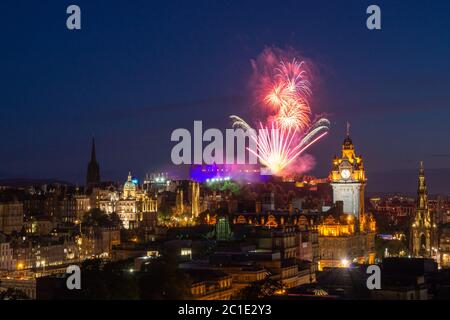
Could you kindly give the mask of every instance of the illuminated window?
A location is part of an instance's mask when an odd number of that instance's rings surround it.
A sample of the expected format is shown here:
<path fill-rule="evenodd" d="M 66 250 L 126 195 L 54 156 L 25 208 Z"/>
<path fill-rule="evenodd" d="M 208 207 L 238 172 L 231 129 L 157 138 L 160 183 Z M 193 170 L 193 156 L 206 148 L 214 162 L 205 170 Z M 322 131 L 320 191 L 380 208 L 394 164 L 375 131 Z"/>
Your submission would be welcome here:
<path fill-rule="evenodd" d="M 184 248 L 182 249 L 181 250 L 181 256 L 191 256 L 192 252 L 193 251 L 189 248 Z"/>

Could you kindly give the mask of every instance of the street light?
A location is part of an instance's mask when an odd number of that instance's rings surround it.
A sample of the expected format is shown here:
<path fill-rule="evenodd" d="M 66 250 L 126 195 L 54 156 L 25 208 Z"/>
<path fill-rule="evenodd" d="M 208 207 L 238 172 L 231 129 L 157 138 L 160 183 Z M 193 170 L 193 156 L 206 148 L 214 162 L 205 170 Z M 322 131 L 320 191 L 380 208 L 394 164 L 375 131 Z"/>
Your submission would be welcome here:
<path fill-rule="evenodd" d="M 341 260 L 341 263 L 342 267 L 347 268 L 348 268 L 350 264 L 349 260 L 348 260 L 344 258 L 344 259 Z"/>

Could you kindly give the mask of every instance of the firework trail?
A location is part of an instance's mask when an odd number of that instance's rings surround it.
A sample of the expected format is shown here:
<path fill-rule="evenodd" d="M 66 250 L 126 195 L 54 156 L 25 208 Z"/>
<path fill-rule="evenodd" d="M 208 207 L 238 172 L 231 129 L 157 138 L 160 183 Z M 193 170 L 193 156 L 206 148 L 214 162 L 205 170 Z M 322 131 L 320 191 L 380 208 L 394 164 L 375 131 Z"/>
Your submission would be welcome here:
<path fill-rule="evenodd" d="M 321 118 L 303 135 L 299 143 L 295 144 L 296 135 L 296 131 L 288 128 L 278 127 L 272 122 L 272 128 L 265 127 L 260 122 L 260 129 L 257 135 L 251 135 L 251 138 L 255 141 L 256 149 L 246 148 L 259 159 L 261 163 L 270 169 L 272 174 L 279 175 L 285 169 L 298 157 L 312 145 L 323 137 L 328 133 L 329 126 L 329 122 L 326 118 Z M 246 130 L 253 129 L 245 120 L 233 114 L 230 118 L 233 124 L 233 128 L 238 128 Z"/>
<path fill-rule="evenodd" d="M 328 119 L 322 118 L 321 118 L 310 127 L 308 132 L 304 135 L 299 144 L 299 145 L 303 146 L 306 145 L 316 137 L 318 133 L 322 132 L 327 132 L 329 129 L 330 123 Z"/>
<path fill-rule="evenodd" d="M 266 79 L 262 82 L 260 87 L 262 91 L 261 93 L 264 98 L 264 101 L 276 108 L 281 108 L 283 105 L 288 104 L 293 105 L 295 102 L 306 105 L 304 107 L 309 108 L 308 103 L 308 98 L 312 93 L 310 87 L 310 83 L 307 77 L 307 73 L 304 66 L 304 62 L 297 62 L 295 58 L 290 62 L 286 62 L 281 60 L 273 75 L 273 80 L 269 81 Z"/>
<path fill-rule="evenodd" d="M 291 130 L 276 128 L 273 123 L 271 129 L 270 129 L 260 124 L 261 127 L 259 131 L 258 137 L 251 137 L 256 141 L 257 150 L 247 149 L 252 153 L 260 160 L 260 162 L 271 170 L 272 174 L 278 174 L 286 167 L 291 160 L 296 148 L 292 148 L 292 142 L 294 135 Z"/>
<path fill-rule="evenodd" d="M 303 130 L 307 128 L 310 122 L 310 116 L 309 118 L 310 111 L 308 106 L 304 102 L 298 101 L 289 100 L 281 103 L 280 109 L 278 113 L 274 118 L 279 127 L 286 129 Z"/>
<path fill-rule="evenodd" d="M 276 124 L 286 129 L 304 130 L 310 126 L 310 121 L 311 111 L 308 98 L 312 95 L 311 84 L 308 78 L 308 74 L 307 67 L 304 61 L 300 61 L 295 58 L 290 59 L 272 50 L 266 49 L 258 59 L 253 62 L 253 66 L 255 75 L 254 80 L 257 98 L 261 104 L 266 106 L 271 111 L 271 115 Z"/>
<path fill-rule="evenodd" d="M 272 128 L 268 128 L 260 124 L 260 129 L 257 137 L 253 135 L 252 138 L 256 142 L 257 150 L 246 148 L 259 159 L 261 163 L 270 169 L 272 174 L 277 175 L 279 174 L 290 164 L 313 144 L 327 134 L 328 132 L 324 132 L 304 144 L 294 144 L 295 131 L 289 129 L 279 128 L 272 124 Z"/>
<path fill-rule="evenodd" d="M 252 136 L 256 143 L 256 150 L 247 149 L 258 158 L 260 162 L 271 170 L 272 174 L 283 175 L 293 161 L 306 151 L 309 147 L 325 136 L 328 132 L 330 122 L 323 117 L 316 121 L 311 121 L 312 111 L 310 107 L 309 99 L 312 95 L 311 84 L 306 63 L 294 57 L 290 57 L 280 50 L 267 48 L 252 64 L 254 71 L 254 82 L 258 105 L 263 106 L 269 111 L 266 121 L 271 126 L 260 123 L 260 129 L 257 136 Z M 234 115 L 230 117 L 233 123 L 233 128 L 251 129 L 250 125 L 240 117 Z"/>
<path fill-rule="evenodd" d="M 232 120 L 232 124 L 233 128 L 239 128 L 245 130 L 250 130 L 251 128 L 251 126 L 244 120 L 238 116 L 236 115 L 231 115 L 230 118 Z"/>

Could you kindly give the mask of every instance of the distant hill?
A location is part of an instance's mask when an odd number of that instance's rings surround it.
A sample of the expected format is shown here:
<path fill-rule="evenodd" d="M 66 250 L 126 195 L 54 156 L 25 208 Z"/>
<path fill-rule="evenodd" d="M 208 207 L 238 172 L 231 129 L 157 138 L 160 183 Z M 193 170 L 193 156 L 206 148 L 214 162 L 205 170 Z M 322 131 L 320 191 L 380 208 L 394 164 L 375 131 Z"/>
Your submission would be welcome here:
<path fill-rule="evenodd" d="M 367 187 L 367 191 L 371 193 L 396 193 L 394 192 L 415 194 L 417 190 L 418 178 L 418 170 L 391 170 L 393 171 L 375 172 L 367 171 L 368 178 Z M 429 194 L 439 194 L 450 195 L 450 168 L 436 169 L 425 169 L 426 181 L 427 183 Z"/>
<path fill-rule="evenodd" d="M 58 184 L 70 186 L 73 186 L 73 184 L 69 182 L 55 179 L 38 179 L 20 178 L 16 178 L 14 179 L 0 179 L 0 186 L 6 186 L 15 188 L 22 187 L 31 186 L 35 186 L 47 184 Z"/>

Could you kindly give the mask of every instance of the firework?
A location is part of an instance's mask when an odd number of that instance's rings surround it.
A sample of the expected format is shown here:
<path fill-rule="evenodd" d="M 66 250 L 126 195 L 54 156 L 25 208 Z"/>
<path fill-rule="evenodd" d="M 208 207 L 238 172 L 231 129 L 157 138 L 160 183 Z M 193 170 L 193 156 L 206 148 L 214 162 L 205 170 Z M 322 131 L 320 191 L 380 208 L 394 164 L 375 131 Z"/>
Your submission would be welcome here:
<path fill-rule="evenodd" d="M 297 61 L 295 58 L 287 62 L 283 60 L 280 61 L 279 66 L 276 70 L 275 77 L 283 84 L 285 96 L 292 98 L 295 100 L 303 100 L 307 101 L 308 97 L 312 94 L 304 61 Z"/>
<path fill-rule="evenodd" d="M 303 146 L 309 144 L 310 141 L 316 140 L 317 135 L 322 132 L 327 132 L 329 129 L 330 123 L 328 119 L 322 118 L 321 118 L 310 127 L 308 132 L 303 136 L 300 142 L 300 145 Z"/>
<path fill-rule="evenodd" d="M 291 146 L 294 136 L 291 130 L 276 128 L 273 122 L 272 128 L 268 128 L 260 124 L 261 127 L 259 131 L 258 137 L 253 137 L 256 143 L 257 149 L 255 150 L 248 148 L 248 150 L 256 156 L 260 161 L 260 162 L 271 170 L 272 174 L 278 174 L 285 168 L 290 161 L 292 156 L 295 151 Z"/>
<path fill-rule="evenodd" d="M 316 121 L 311 121 L 312 112 L 310 106 L 309 99 L 312 95 L 311 84 L 306 63 L 295 58 L 289 58 L 287 54 L 281 50 L 268 48 L 252 63 L 254 70 L 254 83 L 258 105 L 266 107 L 270 113 L 265 121 L 271 125 L 265 125 L 261 121 L 258 135 L 251 135 L 256 145 L 255 149 L 248 148 L 249 152 L 255 155 L 263 165 L 270 169 L 273 175 L 283 175 L 289 166 L 312 145 L 324 137 L 328 132 L 330 122 L 323 117 Z M 233 123 L 233 128 L 240 128 L 248 131 L 252 127 L 243 119 L 235 115 L 230 117 Z"/>
<path fill-rule="evenodd" d="M 327 131 L 323 132 L 305 144 L 295 144 L 295 131 L 277 127 L 273 122 L 271 128 L 264 127 L 261 123 L 258 137 L 252 136 L 256 144 L 256 151 L 250 148 L 246 148 L 257 157 L 263 165 L 270 169 L 272 174 L 279 175 L 283 170 L 312 145 L 326 135 Z"/>
<path fill-rule="evenodd" d="M 273 121 L 271 128 L 265 127 L 260 122 L 260 129 L 257 136 L 252 134 L 251 138 L 255 141 L 256 149 L 246 148 L 259 159 L 261 163 L 270 169 L 272 174 L 277 175 L 281 174 L 284 169 L 311 146 L 322 138 L 328 133 L 330 122 L 324 118 L 319 118 L 302 136 L 298 137 L 298 132 L 287 127 L 279 126 Z M 233 115 L 229 117 L 232 120 L 233 128 L 240 128 L 246 130 L 250 130 L 251 126 L 244 120 L 238 116 Z M 296 143 L 297 139 L 301 142 Z"/>
<path fill-rule="evenodd" d="M 278 125 L 286 129 L 303 130 L 307 128 L 310 124 L 310 120 L 311 110 L 309 106 L 308 98 L 312 93 L 308 76 L 304 62 L 293 59 L 289 61 L 281 59 L 274 65 L 275 56 L 272 56 L 270 60 L 273 65 L 272 69 L 265 67 L 263 73 L 259 78 L 257 87 L 258 87 L 260 99 L 262 104 L 267 106 L 275 112 L 274 118 Z"/>
<path fill-rule="evenodd" d="M 285 129 L 303 130 L 306 129 L 310 122 L 310 110 L 308 106 L 303 102 L 290 100 L 283 103 L 278 113 L 275 118 L 277 125 Z"/>
<path fill-rule="evenodd" d="M 234 115 L 231 115 L 230 118 L 232 120 L 232 124 L 233 128 L 239 128 L 244 130 L 248 130 L 251 129 L 250 125 L 244 120 L 238 116 Z"/>
<path fill-rule="evenodd" d="M 268 104 L 276 109 L 280 108 L 284 101 L 290 97 L 288 95 L 289 91 L 284 87 L 285 83 L 283 82 L 279 82 L 279 83 L 271 85 L 270 86 L 267 90 L 268 90 L 263 99 L 264 103 Z"/>

